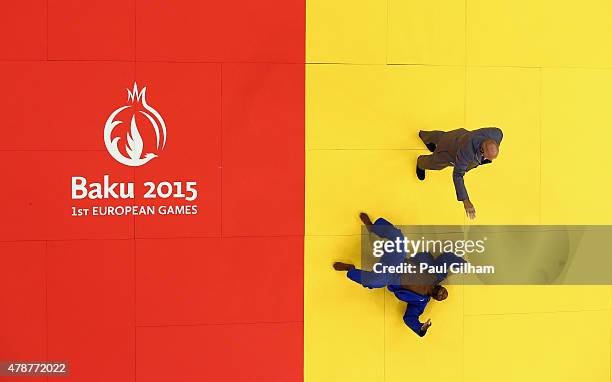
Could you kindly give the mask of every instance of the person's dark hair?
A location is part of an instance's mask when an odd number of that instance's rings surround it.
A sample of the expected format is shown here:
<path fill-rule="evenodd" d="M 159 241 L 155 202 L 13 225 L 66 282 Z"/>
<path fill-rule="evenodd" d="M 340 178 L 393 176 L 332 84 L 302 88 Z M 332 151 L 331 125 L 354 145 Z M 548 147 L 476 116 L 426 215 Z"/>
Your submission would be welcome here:
<path fill-rule="evenodd" d="M 448 291 L 443 286 L 439 285 L 435 285 L 432 290 L 431 294 L 434 299 L 438 301 L 440 301 L 445 300 L 448 296 Z"/>

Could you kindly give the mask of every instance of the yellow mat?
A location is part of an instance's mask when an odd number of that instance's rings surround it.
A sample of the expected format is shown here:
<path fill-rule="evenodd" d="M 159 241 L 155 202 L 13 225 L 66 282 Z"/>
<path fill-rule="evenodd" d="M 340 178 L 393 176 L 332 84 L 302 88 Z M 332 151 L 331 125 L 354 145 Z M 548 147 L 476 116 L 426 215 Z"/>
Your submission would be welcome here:
<path fill-rule="evenodd" d="M 612 158 L 607 147 L 612 138 L 612 2 L 601 0 L 574 2 L 511 0 L 357 0 L 307 0 L 306 141 L 305 340 L 305 381 L 435 381 L 610 381 L 611 375 L 612 288 L 608 286 L 451 286 L 448 301 L 430 303 L 423 316 L 434 323 L 426 337 L 419 338 L 402 323 L 404 305 L 387 291 L 363 289 L 330 268 L 334 260 L 359 262 L 360 226 L 357 214 L 366 210 L 373 217 L 383 216 L 398 224 L 612 224 L 611 179 Z M 505 132 L 498 161 L 468 174 L 465 181 L 478 214 L 476 222 L 466 222 L 462 207 L 455 199 L 450 170 L 428 172 L 426 182 L 419 182 L 413 174 L 417 156 L 427 152 L 416 136 L 419 129 L 475 128 L 498 125 Z"/>

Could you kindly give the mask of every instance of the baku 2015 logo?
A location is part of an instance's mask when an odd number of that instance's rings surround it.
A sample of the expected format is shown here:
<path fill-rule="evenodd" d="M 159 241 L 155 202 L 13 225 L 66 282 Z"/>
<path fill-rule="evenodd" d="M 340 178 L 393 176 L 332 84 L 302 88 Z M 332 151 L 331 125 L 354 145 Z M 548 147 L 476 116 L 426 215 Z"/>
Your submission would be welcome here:
<path fill-rule="evenodd" d="M 198 215 L 197 197 L 198 199 L 197 180 L 190 179 L 160 178 L 160 171 L 156 171 L 156 181 L 146 180 L 137 187 L 135 182 L 115 181 L 108 173 L 93 179 L 80 175 L 71 176 L 71 197 L 74 203 L 71 207 L 71 216 L 79 217 L 94 216 L 157 215 Z M 146 86 L 139 90 L 135 82 L 133 88 L 128 90 L 127 104 L 114 110 L 106 121 L 104 131 L 104 140 L 107 151 L 115 160 L 124 165 L 134 167 L 141 166 L 155 158 L 164 149 L 166 142 L 166 125 L 160 114 L 146 102 Z M 80 204 L 81 200 L 98 201 L 98 203 L 86 205 Z M 161 204 L 149 203 L 153 200 L 160 200 Z M 118 204 L 112 201 L 125 201 Z"/>
<path fill-rule="evenodd" d="M 132 90 L 127 89 L 129 104 L 118 108 L 107 119 L 104 130 L 104 141 L 109 154 L 116 160 L 125 165 L 134 167 L 141 166 L 158 156 L 165 146 L 166 142 L 166 128 L 164 120 L 158 112 L 146 102 L 146 86 L 139 91 L 135 82 Z M 149 129 L 155 132 L 155 144 L 145 145 L 142 132 L 138 127 L 137 120 L 149 125 Z M 123 134 L 113 134 L 116 128 L 129 120 L 129 128 L 124 124 Z M 153 140 L 153 134 L 150 139 Z"/>

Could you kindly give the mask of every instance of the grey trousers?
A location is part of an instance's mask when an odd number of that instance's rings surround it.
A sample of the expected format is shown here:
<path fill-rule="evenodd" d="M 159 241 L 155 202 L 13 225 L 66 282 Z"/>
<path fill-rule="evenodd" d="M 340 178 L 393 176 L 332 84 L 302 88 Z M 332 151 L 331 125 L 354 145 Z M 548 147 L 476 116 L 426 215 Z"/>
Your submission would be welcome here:
<path fill-rule="evenodd" d="M 435 151 L 430 155 L 422 155 L 418 157 L 417 164 L 418 168 L 425 170 L 440 170 L 455 164 L 453 163 L 454 157 L 447 151 L 437 150 L 440 148 L 439 141 L 446 132 L 442 131 L 422 131 L 418 134 L 424 144 L 434 143 L 437 146 Z"/>

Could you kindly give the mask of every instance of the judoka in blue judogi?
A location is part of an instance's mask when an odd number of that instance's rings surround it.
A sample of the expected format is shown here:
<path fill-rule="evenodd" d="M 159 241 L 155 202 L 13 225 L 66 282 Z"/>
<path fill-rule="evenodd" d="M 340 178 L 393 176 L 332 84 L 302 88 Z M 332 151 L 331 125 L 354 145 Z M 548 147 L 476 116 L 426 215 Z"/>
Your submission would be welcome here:
<path fill-rule="evenodd" d="M 423 323 L 418 319 L 431 299 L 441 301 L 447 298 L 448 292 L 440 283 L 447 277 L 447 273 L 426 274 L 422 273 L 412 274 L 368 271 L 359 269 L 352 264 L 336 262 L 333 267 L 338 271 L 347 271 L 347 277 L 366 288 L 380 288 L 387 287 L 398 299 L 407 303 L 407 307 L 403 319 L 406 325 L 422 338 L 432 324 L 430 319 Z M 435 258 L 428 252 L 420 252 L 409 258 L 406 252 L 394 248 L 390 250 L 385 250 L 379 261 L 382 265 L 393 267 L 407 263 L 416 265 L 417 270 L 420 264 L 425 263 L 438 269 L 449 269 L 451 264 L 466 262 L 461 258 L 452 253 L 444 253 Z M 379 218 L 373 224 L 367 214 L 361 212 L 360 217 L 368 230 L 380 237 L 393 241 L 397 239 L 404 241 L 403 233 L 384 218 Z"/>

